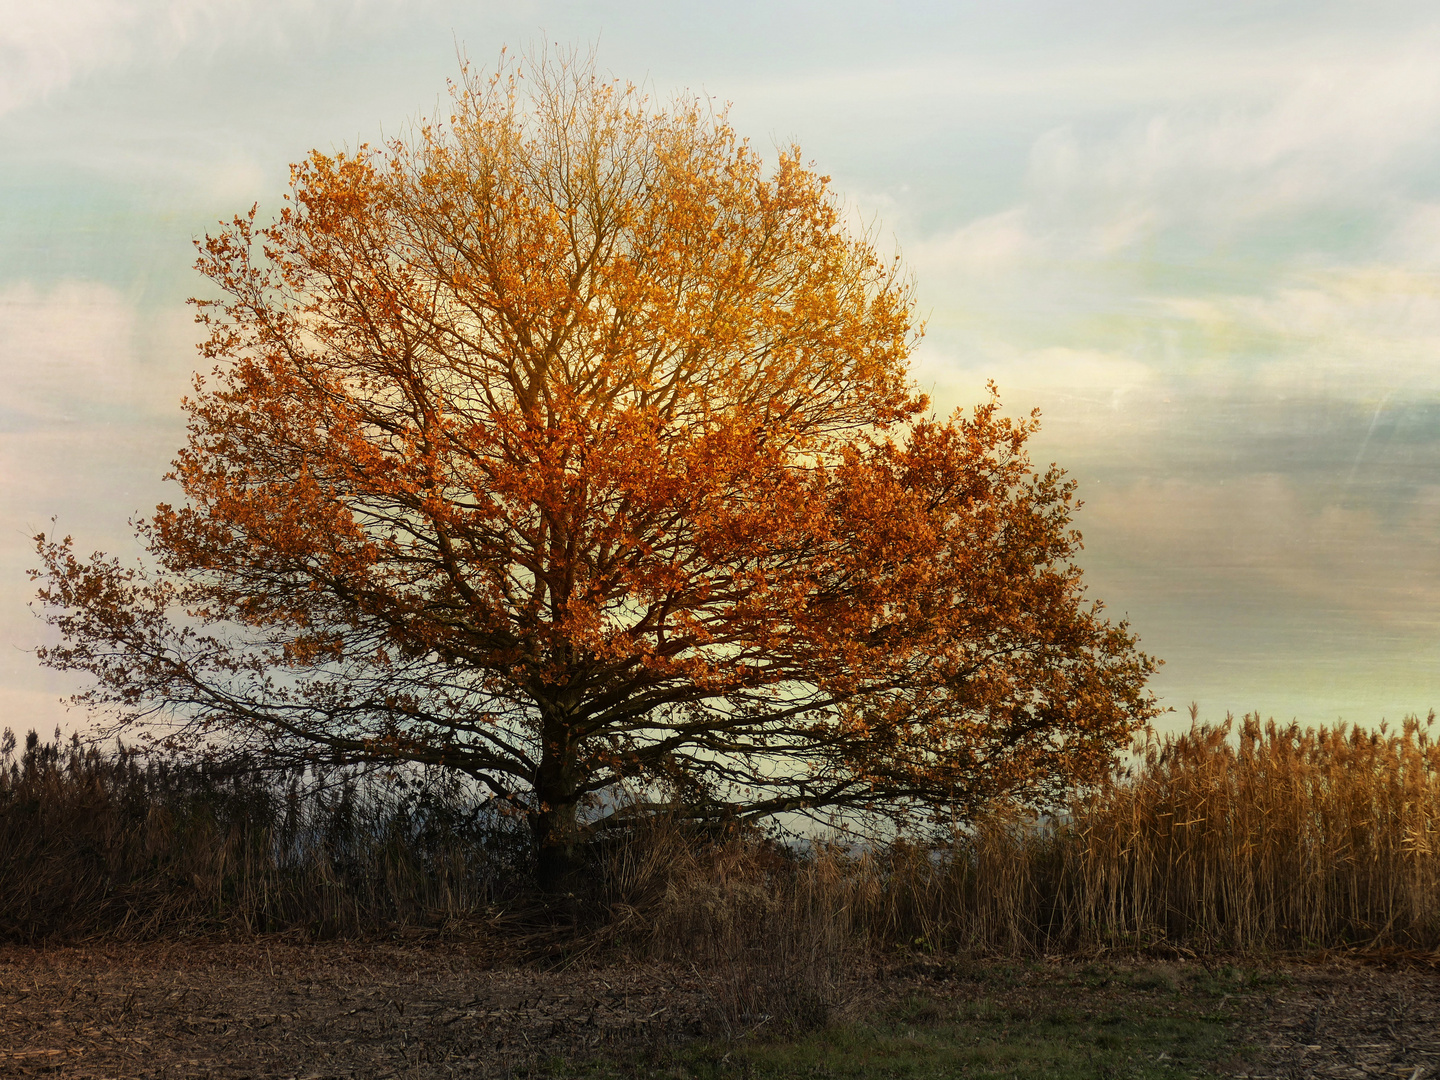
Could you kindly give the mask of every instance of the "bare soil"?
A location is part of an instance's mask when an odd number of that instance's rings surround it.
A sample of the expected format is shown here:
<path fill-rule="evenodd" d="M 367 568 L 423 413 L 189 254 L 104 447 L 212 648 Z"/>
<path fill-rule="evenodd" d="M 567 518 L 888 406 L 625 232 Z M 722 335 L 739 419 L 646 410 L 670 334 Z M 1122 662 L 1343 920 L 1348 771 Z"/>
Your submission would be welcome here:
<path fill-rule="evenodd" d="M 196 941 L 78 947 L 0 946 L 0 1076 L 261 1078 L 511 1076 L 546 1072 L 563 1062 L 634 1059 L 713 1031 L 718 975 L 692 966 L 633 963 L 545 970 L 531 966 L 501 965 L 476 947 L 456 943 L 320 944 L 275 940 L 244 943 Z M 1239 1077 L 1440 1077 L 1440 970 L 1414 959 L 1385 965 L 1342 961 L 1280 964 L 1259 988 L 1235 997 L 1236 1044 L 1253 1048 L 1231 1071 Z M 854 972 L 845 1013 L 852 1018 L 919 994 L 933 1000 L 978 994 L 974 977 L 955 978 L 934 965 L 893 963 Z M 1005 978 L 986 981 L 986 996 L 1093 995 L 1081 977 L 1059 977 L 1056 965 L 1007 965 Z M 1164 966 L 1178 978 L 1187 978 L 1184 962 Z M 1146 992 L 1143 980 L 1133 980 L 1126 993 Z"/>
<path fill-rule="evenodd" d="M 274 943 L 161 944 L 0 949 L 0 1075 L 56 1074 L 77 1077 L 410 1077 L 494 1075 L 529 1069 L 553 1058 L 572 1058 L 682 1038 L 698 1028 L 705 1001 L 698 974 L 656 964 L 591 970 L 544 971 L 520 967 L 494 968 L 461 945 L 300 944 Z"/>
<path fill-rule="evenodd" d="M 1356 960 L 1285 964 L 1283 983 L 1251 1003 L 1244 1033 L 1260 1050 L 1259 1063 L 1249 1076 L 1285 1078 L 1352 1078 L 1399 1077 L 1411 1080 L 1440 1077 L 1440 957 L 1412 956 L 1360 962 Z"/>

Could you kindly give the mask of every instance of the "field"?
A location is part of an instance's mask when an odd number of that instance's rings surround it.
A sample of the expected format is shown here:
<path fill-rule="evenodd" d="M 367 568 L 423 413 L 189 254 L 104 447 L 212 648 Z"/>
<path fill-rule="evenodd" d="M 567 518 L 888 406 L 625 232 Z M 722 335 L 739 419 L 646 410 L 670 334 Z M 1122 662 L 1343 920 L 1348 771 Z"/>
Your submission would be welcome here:
<path fill-rule="evenodd" d="M 1428 1077 L 1440 1071 L 1440 976 L 1426 964 L 1324 961 L 1247 968 L 1150 959 L 1018 962 L 890 959 L 854 973 L 827 1024 L 806 1034 L 770 1035 L 759 1017 L 749 1032 L 720 1032 L 713 980 L 693 966 L 653 963 L 546 970 L 495 964 L 476 946 L 428 943 L 298 943 L 277 939 L 240 944 L 196 941 L 82 947 L 0 948 L 0 1075 L 90 1077 L 448 1077 L 452 1076 L 657 1077 L 1156 1077 L 1221 1076 Z"/>
<path fill-rule="evenodd" d="M 923 1077 L 1440 1076 L 1440 757 L 1429 724 L 1409 720 L 1398 731 L 1302 730 L 1244 721 L 1143 742 L 1113 780 L 1046 818 L 1001 805 L 963 831 L 862 849 L 822 843 L 800 851 L 745 832 L 699 831 L 660 821 L 597 848 L 579 891 L 555 898 L 528 886 L 523 837 L 440 777 L 407 783 L 338 775 L 308 789 L 251 763 L 201 767 L 31 740 L 0 743 L 0 1075 L 112 1077 L 372 1076 Z"/>

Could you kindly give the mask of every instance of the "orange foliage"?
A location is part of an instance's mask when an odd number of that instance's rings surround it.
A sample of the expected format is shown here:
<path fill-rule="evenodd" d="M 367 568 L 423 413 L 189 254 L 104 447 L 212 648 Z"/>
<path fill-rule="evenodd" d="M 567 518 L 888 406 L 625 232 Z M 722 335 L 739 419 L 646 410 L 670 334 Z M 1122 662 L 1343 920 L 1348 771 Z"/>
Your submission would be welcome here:
<path fill-rule="evenodd" d="M 187 445 L 174 464 L 185 503 L 161 506 L 141 531 L 159 565 L 154 573 L 74 556 L 69 542 L 39 537 L 45 601 L 65 640 L 41 659 L 98 676 L 91 700 L 121 704 L 133 720 L 166 709 L 193 735 L 218 727 L 282 751 L 442 763 L 465 771 L 533 815 L 541 849 L 560 859 L 577 837 L 577 808 L 621 782 L 645 800 L 705 816 L 842 808 L 960 813 L 1003 791 L 1039 798 L 1102 773 L 1113 752 L 1154 710 L 1143 683 L 1155 664 L 1081 596 L 1071 486 L 1056 469 L 1036 474 L 1023 451 L 1036 422 L 1003 419 L 993 401 L 941 423 L 906 375 L 915 336 L 909 278 L 842 226 L 836 197 L 790 146 L 773 169 L 698 98 L 656 107 L 632 87 L 599 80 L 585 63 L 545 61 L 453 87 L 453 116 L 378 150 L 313 155 L 294 169 L 288 205 L 270 226 L 257 225 L 255 209 L 203 243 L 198 266 L 224 296 L 198 303 L 213 373 L 197 380 Z"/>

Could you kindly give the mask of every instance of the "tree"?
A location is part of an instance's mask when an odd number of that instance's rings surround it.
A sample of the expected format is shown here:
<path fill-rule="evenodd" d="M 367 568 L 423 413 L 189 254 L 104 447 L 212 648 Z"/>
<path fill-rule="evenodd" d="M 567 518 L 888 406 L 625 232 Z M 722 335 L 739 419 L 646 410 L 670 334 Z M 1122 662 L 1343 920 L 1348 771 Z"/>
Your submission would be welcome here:
<path fill-rule="evenodd" d="M 190 434 L 170 473 L 186 497 L 138 525 L 151 566 L 76 555 L 71 538 L 39 537 L 41 596 L 62 643 L 39 650 L 43 663 L 95 677 L 84 699 L 135 725 L 167 714 L 176 738 L 241 740 L 281 756 L 427 763 L 461 770 L 531 819 L 544 881 L 560 882 L 586 829 L 658 808 L 697 818 L 807 813 L 962 815 L 1002 793 L 1042 801 L 1105 770 L 1116 747 L 1156 711 L 1143 686 L 1155 663 L 1083 598 L 1072 486 L 1058 469 L 1032 470 L 1024 448 L 1038 421 L 1004 419 L 995 400 L 941 422 L 909 380 L 905 361 L 917 338 L 905 270 L 843 227 L 837 198 L 791 146 L 772 168 L 699 98 L 657 107 L 632 87 L 597 79 L 586 63 L 545 61 L 452 86 L 453 115 L 376 149 L 312 155 L 294 169 L 286 207 L 263 228 L 252 210 L 200 244 L 198 266 L 221 298 L 197 301 L 211 371 L 186 401 Z"/>

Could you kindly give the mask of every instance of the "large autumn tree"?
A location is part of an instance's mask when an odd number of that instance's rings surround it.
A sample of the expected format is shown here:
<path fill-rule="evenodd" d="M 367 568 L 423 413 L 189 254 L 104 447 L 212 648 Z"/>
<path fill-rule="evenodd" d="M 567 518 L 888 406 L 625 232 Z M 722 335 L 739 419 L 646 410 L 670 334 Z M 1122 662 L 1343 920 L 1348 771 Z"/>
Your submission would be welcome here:
<path fill-rule="evenodd" d="M 1004 419 L 993 400 L 941 422 L 906 374 L 916 332 L 904 268 L 843 227 L 839 201 L 793 147 L 767 163 L 699 98 L 656 105 L 632 87 L 598 79 L 584 62 L 538 62 L 459 82 L 451 116 L 380 148 L 311 156 L 294 170 L 287 206 L 267 225 L 252 211 L 201 243 L 198 267 L 219 291 L 198 303 L 210 370 L 187 403 L 190 433 L 171 474 L 185 496 L 139 525 L 149 563 L 77 555 L 69 538 L 39 536 L 41 596 L 61 643 L 40 651 L 44 663 L 93 675 L 88 700 L 134 725 L 168 716 L 172 733 L 330 760 L 419 762 L 461 770 L 532 821 L 543 878 L 558 881 L 586 828 L 647 809 L 751 819 L 784 812 L 961 815 L 1001 793 L 1040 801 L 1105 769 L 1115 748 L 1155 711 L 1143 684 L 1155 663 L 1083 597 L 1071 486 L 1057 469 L 1033 470 L 1024 449 L 1036 422 Z"/>

